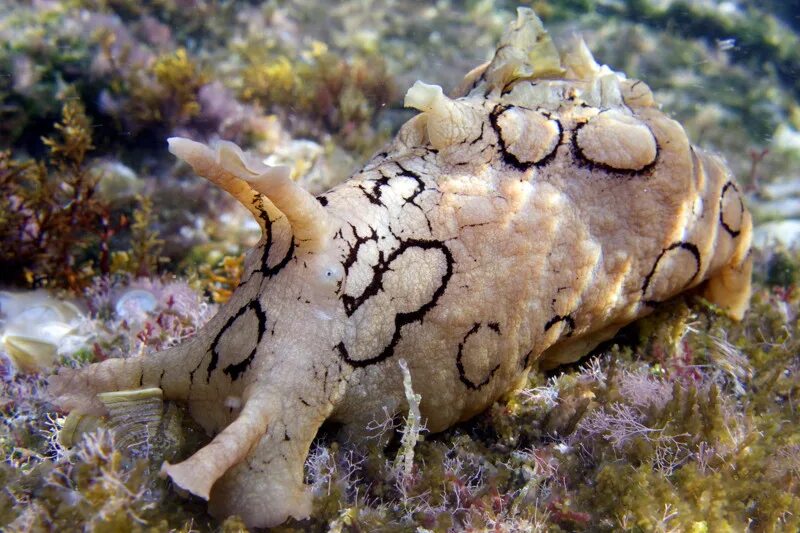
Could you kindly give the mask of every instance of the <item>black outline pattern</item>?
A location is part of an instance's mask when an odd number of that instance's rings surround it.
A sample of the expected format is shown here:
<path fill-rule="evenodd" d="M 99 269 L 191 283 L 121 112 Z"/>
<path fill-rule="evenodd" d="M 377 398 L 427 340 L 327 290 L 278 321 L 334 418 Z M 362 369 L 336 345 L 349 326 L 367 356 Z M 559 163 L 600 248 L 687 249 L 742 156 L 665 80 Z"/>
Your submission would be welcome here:
<path fill-rule="evenodd" d="M 360 247 L 368 242 L 377 242 L 378 236 L 377 232 L 374 227 L 368 226 L 371 232 L 371 233 L 365 237 L 361 237 L 357 232 L 356 227 L 348 222 L 355 238 L 355 242 L 351 244 L 345 240 L 348 247 L 348 253 L 342 263 L 343 269 L 346 277 L 350 269 L 357 262 Z"/>
<path fill-rule="evenodd" d="M 406 177 L 416 181 L 416 187 L 412 195 L 407 198 L 404 198 L 404 203 L 410 203 L 418 208 L 423 209 L 416 203 L 416 199 L 425 189 L 425 184 L 420 174 L 419 174 L 404 167 L 400 162 L 394 161 L 393 162 L 400 170 L 396 177 Z"/>
<path fill-rule="evenodd" d="M 640 121 L 650 132 L 654 140 L 656 148 L 656 152 L 652 161 L 640 169 L 619 169 L 604 163 L 594 161 L 584 154 L 578 143 L 578 137 L 579 131 L 589 123 L 589 121 L 576 125 L 572 133 L 572 139 L 571 143 L 574 160 L 578 165 L 593 170 L 601 170 L 608 173 L 626 176 L 633 176 L 648 177 L 652 176 L 661 156 L 661 147 L 658 139 L 648 125 L 644 121 Z"/>
<path fill-rule="evenodd" d="M 562 143 L 563 128 L 560 121 L 544 114 L 547 119 L 554 122 L 558 130 L 558 141 L 550 152 L 535 162 L 525 162 L 521 161 L 512 153 L 508 149 L 502 134 L 502 129 L 498 122 L 501 115 L 507 111 L 517 108 L 518 106 L 500 104 L 496 104 L 491 111 L 489 116 L 490 124 L 496 135 L 498 140 L 498 148 L 504 163 L 520 171 L 526 171 L 533 167 L 541 167 L 546 165 L 555 158 L 559 147 Z"/>
<path fill-rule="evenodd" d="M 699 250 L 695 244 L 685 241 L 678 241 L 663 249 L 657 258 L 651 270 L 645 278 L 642 288 L 642 301 L 645 305 L 654 306 L 662 302 L 655 300 L 649 300 L 645 299 L 646 292 L 648 288 L 652 278 L 656 271 L 659 263 L 664 256 L 670 251 L 679 248 L 689 251 L 693 255 L 696 262 L 696 268 L 695 272 L 683 286 L 685 288 L 692 283 L 699 274 L 701 270 L 701 256 Z"/>
<path fill-rule="evenodd" d="M 392 262 L 408 250 L 412 248 L 419 248 L 425 250 L 435 249 L 441 251 L 445 261 L 445 271 L 442 277 L 440 284 L 434 292 L 430 300 L 414 311 L 397 313 L 394 318 L 394 331 L 388 344 L 380 353 L 370 358 L 358 360 L 351 358 L 345 345 L 342 341 L 334 348 L 346 363 L 357 368 L 365 367 L 385 360 L 392 356 L 397 345 L 402 337 L 401 331 L 404 326 L 417 322 L 421 322 L 429 311 L 435 307 L 439 299 L 445 291 L 453 274 L 454 260 L 450 251 L 445 244 L 439 241 L 430 241 L 415 239 L 401 241 L 399 246 L 385 259 L 381 251 L 378 264 L 373 267 L 373 277 L 371 281 L 361 294 L 356 297 L 343 294 L 342 299 L 347 317 L 351 317 L 357 309 L 373 296 L 377 295 L 383 288 L 383 275 L 390 270 Z"/>
<path fill-rule="evenodd" d="M 233 324 L 249 310 L 254 311 L 258 321 L 257 339 L 255 345 L 249 355 L 238 363 L 234 363 L 226 366 L 222 371 L 227 375 L 234 381 L 235 381 L 248 369 L 254 358 L 258 347 L 266 330 L 267 322 L 267 316 L 258 299 L 254 299 L 239 309 L 235 314 L 228 318 L 225 324 L 219 331 L 210 345 L 211 358 L 207 367 L 207 374 L 206 383 L 210 383 L 212 372 L 217 368 L 220 356 L 217 350 L 218 344 L 222 337 Z M 190 373 L 190 382 L 194 381 L 194 374 L 200 365 Z"/>
<path fill-rule="evenodd" d="M 723 187 L 720 194 L 719 215 L 719 220 L 724 229 L 734 238 L 738 237 L 741 233 L 741 221 L 744 217 L 745 210 L 742 198 L 737 186 L 732 181 L 728 181 Z M 737 195 L 740 207 L 740 226 L 738 230 L 732 229 L 726 222 L 724 218 L 724 201 L 725 195 L 730 188 L 733 189 Z"/>
<path fill-rule="evenodd" d="M 574 320 L 569 313 L 565 315 L 555 315 L 545 324 L 544 328 L 544 332 L 548 331 L 556 324 L 560 322 L 564 322 L 567 326 L 568 330 L 566 337 L 571 337 L 575 329 L 576 325 Z"/>
<path fill-rule="evenodd" d="M 289 261 L 293 258 L 296 245 L 295 242 L 294 236 L 292 236 L 287 250 L 283 258 L 278 263 L 271 267 L 268 266 L 268 254 L 269 248 L 265 248 L 264 254 L 262 257 L 262 264 L 259 270 L 266 278 L 270 278 L 276 275 L 288 265 Z"/>
<path fill-rule="evenodd" d="M 469 337 L 479 331 L 484 324 L 476 323 L 467 332 L 459 344 L 456 359 L 456 364 L 460 381 L 469 389 L 474 390 L 478 390 L 490 382 L 496 372 L 500 367 L 499 362 L 480 383 L 476 383 L 468 378 L 462 362 L 463 356 L 463 350 Z M 498 323 L 492 323 L 487 326 L 493 331 L 499 335 L 499 331 L 492 327 Z"/>
<path fill-rule="evenodd" d="M 532 349 L 527 352 L 522 360 L 522 368 L 523 370 L 527 368 L 530 364 L 530 359 L 535 351 Z"/>
<path fill-rule="evenodd" d="M 258 218 L 262 221 L 263 225 L 264 238 L 265 242 L 260 248 L 262 255 L 261 259 L 262 267 L 251 272 L 249 276 L 240 280 L 236 288 L 246 285 L 252 278 L 255 273 L 263 272 L 263 265 L 267 263 L 269 254 L 273 244 L 273 220 L 269 218 L 269 214 L 264 207 L 264 196 L 257 192 L 254 193 L 252 204 L 259 213 Z"/>

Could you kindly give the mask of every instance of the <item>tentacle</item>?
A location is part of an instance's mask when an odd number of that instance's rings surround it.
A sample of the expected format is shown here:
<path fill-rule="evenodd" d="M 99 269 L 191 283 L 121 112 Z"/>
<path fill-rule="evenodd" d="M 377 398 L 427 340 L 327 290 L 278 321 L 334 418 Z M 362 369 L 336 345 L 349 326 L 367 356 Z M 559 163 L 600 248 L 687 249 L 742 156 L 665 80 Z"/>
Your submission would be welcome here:
<path fill-rule="evenodd" d="M 262 171 L 268 167 L 246 156 L 239 147 L 232 143 L 223 141 L 218 144 L 216 151 L 203 144 L 183 138 L 173 137 L 168 139 L 169 149 L 172 154 L 190 164 L 196 173 L 212 182 L 233 196 L 252 213 L 261 226 L 265 230 L 264 214 L 268 214 L 270 219 L 280 218 L 281 213 L 271 202 L 253 189 L 245 178 L 254 175 L 254 169 Z"/>
<path fill-rule="evenodd" d="M 207 445 L 183 462 L 172 465 L 165 462 L 161 469 L 162 475 L 168 475 L 179 486 L 207 500 L 214 483 L 234 465 L 242 461 L 256 442 L 266 433 L 269 413 L 275 411 L 275 400 L 263 395 L 248 399 L 239 416 L 220 433 Z"/>
<path fill-rule="evenodd" d="M 196 173 L 208 179 L 228 192 L 249 209 L 265 230 L 264 210 L 272 221 L 282 215 L 288 218 L 298 248 L 316 252 L 323 247 L 330 233 L 329 215 L 322 205 L 308 192 L 291 180 L 288 168 L 283 166 L 268 166 L 244 153 L 237 145 L 224 141 L 218 142 L 215 151 L 203 144 L 183 138 L 172 137 L 168 141 L 171 152 L 191 165 Z"/>
<path fill-rule="evenodd" d="M 212 488 L 209 509 L 214 516 L 221 517 L 238 514 L 249 527 L 269 527 L 282 523 L 290 516 L 300 519 L 308 518 L 311 511 L 311 496 L 303 481 L 303 468 L 312 441 L 321 425 L 334 408 L 328 401 L 319 406 L 311 402 L 283 397 L 280 405 L 272 407 L 268 430 L 243 461 L 227 472 Z"/>
<path fill-rule="evenodd" d="M 290 222 L 293 236 L 298 244 L 298 248 L 316 251 L 323 249 L 330 235 L 331 223 L 329 214 L 314 196 L 291 180 L 288 167 L 275 167 L 266 170 L 258 175 L 247 179 L 253 188 L 264 195 L 287 216 Z"/>
<path fill-rule="evenodd" d="M 414 108 L 423 112 L 426 119 L 428 138 L 432 146 L 438 150 L 444 149 L 452 145 L 476 138 L 480 135 L 482 121 L 474 108 L 469 104 L 461 100 L 454 100 L 444 95 L 442 88 L 437 85 L 431 85 L 418 81 L 407 91 L 404 101 L 404 106 Z"/>

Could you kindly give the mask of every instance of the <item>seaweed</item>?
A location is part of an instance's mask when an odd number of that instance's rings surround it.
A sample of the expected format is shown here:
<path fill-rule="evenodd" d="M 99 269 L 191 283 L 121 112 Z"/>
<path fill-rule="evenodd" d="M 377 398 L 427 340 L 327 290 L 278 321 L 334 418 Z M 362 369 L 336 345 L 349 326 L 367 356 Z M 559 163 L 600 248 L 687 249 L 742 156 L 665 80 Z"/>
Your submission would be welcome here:
<path fill-rule="evenodd" d="M 42 10 L 31 9 L 23 3 L 17 3 L 4 10 L 0 20 L 0 73 L 0 119 L 0 148 L 7 149 L 16 146 L 35 148 L 46 127 L 58 118 L 66 86 L 75 87 L 77 94 L 82 94 L 89 84 L 84 76 L 91 62 L 91 47 L 79 33 L 67 31 L 63 22 L 63 11 L 55 6 Z"/>
<path fill-rule="evenodd" d="M 623 16 L 635 22 L 641 22 L 660 29 L 671 28 L 685 36 L 697 37 L 712 41 L 734 38 L 738 44 L 732 51 L 733 60 L 750 63 L 758 71 L 763 71 L 766 65 L 774 68 L 782 81 L 792 88 L 795 96 L 800 95 L 800 81 L 796 74 L 800 66 L 800 55 L 797 36 L 786 30 L 770 12 L 751 7 L 745 10 L 747 16 L 735 17 L 722 17 L 717 9 L 684 1 L 675 1 L 662 4 L 641 0 L 627 0 L 620 3 L 609 5 L 599 12 L 609 15 Z"/>
<path fill-rule="evenodd" d="M 63 285 L 73 288 L 79 288 L 92 274 L 85 269 L 86 252 L 90 246 L 98 244 L 106 235 L 102 228 L 108 227 L 109 208 L 95 196 L 96 177 L 91 176 L 84 165 L 85 155 L 93 148 L 90 124 L 81 101 L 74 96 L 64 100 L 61 123 L 54 125 L 58 135 L 42 138 L 43 143 L 50 149 L 49 161 L 16 161 L 8 150 L 0 153 L 0 245 L 0 261 L 5 282 L 32 286 Z"/>
<path fill-rule="evenodd" d="M 225 303 L 231 296 L 238 285 L 242 277 L 245 254 L 241 254 L 237 256 L 224 256 L 215 267 L 204 263 L 201 265 L 199 271 L 198 285 L 204 292 L 211 295 L 211 298 L 214 303 Z"/>
<path fill-rule="evenodd" d="M 388 72 L 386 63 L 381 56 L 369 56 L 346 59 L 331 51 L 326 44 L 315 40 L 310 47 L 298 56 L 289 56 L 274 50 L 263 50 L 256 48 L 257 42 L 241 51 L 246 65 L 241 73 L 242 81 L 240 96 L 246 101 L 255 102 L 270 110 L 286 108 L 310 120 L 324 131 L 338 134 L 345 146 L 352 148 L 362 147 L 370 125 L 378 111 L 397 98 L 396 85 Z M 368 149 L 374 149 L 374 143 L 368 143 Z"/>
<path fill-rule="evenodd" d="M 97 195 L 97 185 L 101 176 L 89 170 L 87 156 L 93 148 L 90 122 L 80 99 L 71 92 L 64 98 L 61 121 L 54 125 L 55 134 L 41 139 L 50 152 L 47 160 L 17 160 L 8 149 L 0 153 L 0 278 L 5 283 L 19 286 L 65 288 L 77 291 L 88 285 L 94 276 L 123 271 L 137 275 L 156 274 L 162 242 L 151 229 L 151 207 L 149 199 L 139 196 L 135 205 L 115 205 Z M 129 230 L 132 249 L 128 252 L 113 249 L 124 244 L 125 240 L 118 237 Z M 134 221 L 129 229 L 128 219 L 131 215 Z"/>
<path fill-rule="evenodd" d="M 168 259 L 160 256 L 164 242 L 152 228 L 153 221 L 152 202 L 149 197 L 137 195 L 136 198 L 139 208 L 133 212 L 133 222 L 130 226 L 130 251 L 120 250 L 111 252 L 111 263 L 104 272 L 113 274 L 126 273 L 139 277 L 146 277 L 158 275 L 160 265 Z"/>
<path fill-rule="evenodd" d="M 168 515 L 163 514 L 163 506 L 166 502 L 156 503 L 166 489 L 166 483 L 151 474 L 152 470 L 146 459 L 131 459 L 115 448 L 113 436 L 109 431 L 100 430 L 85 436 L 69 458 L 45 459 L 32 466 L 29 472 L 11 468 L 6 462 L 0 466 L 0 479 L 5 487 L 0 497 L 0 521 L 6 531 L 14 532 L 31 531 L 73 530 L 79 524 L 88 530 L 100 532 L 127 531 L 137 532 L 170 530 L 191 532 L 202 521 L 192 516 L 188 509 L 173 508 Z"/>
<path fill-rule="evenodd" d="M 131 56 L 128 48 L 117 46 L 114 29 L 110 27 L 97 30 L 95 37 L 108 68 L 99 81 L 106 87 L 101 94 L 102 110 L 117 121 L 119 129 L 138 136 L 162 137 L 178 126 L 185 125 L 200 114 L 200 105 L 197 100 L 199 89 L 209 81 L 208 76 L 183 47 L 159 55 L 144 63 Z"/>

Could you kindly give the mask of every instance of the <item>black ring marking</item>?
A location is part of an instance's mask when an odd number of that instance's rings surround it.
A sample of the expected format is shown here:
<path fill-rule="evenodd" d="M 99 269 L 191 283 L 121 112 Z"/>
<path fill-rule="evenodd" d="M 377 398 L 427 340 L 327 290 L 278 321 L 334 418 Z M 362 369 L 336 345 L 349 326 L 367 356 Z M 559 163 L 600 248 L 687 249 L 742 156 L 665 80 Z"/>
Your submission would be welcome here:
<path fill-rule="evenodd" d="M 237 288 L 242 286 L 249 282 L 255 273 L 259 272 L 263 273 L 264 267 L 267 263 L 269 254 L 273 244 L 273 220 L 269 218 L 269 214 L 264 207 L 263 203 L 264 197 L 259 193 L 255 192 L 252 202 L 254 206 L 259 212 L 258 218 L 262 220 L 264 229 L 265 239 L 265 244 L 261 247 L 262 253 L 261 259 L 262 267 L 251 272 L 249 276 L 238 283 Z"/>
<path fill-rule="evenodd" d="M 468 388 L 472 390 L 477 390 L 489 383 L 496 372 L 500 368 L 499 362 L 480 383 L 476 383 L 467 377 L 462 361 L 464 347 L 469 337 L 478 332 L 482 325 L 481 323 L 475 323 L 470 330 L 466 333 L 458 347 L 456 359 L 456 364 L 461 382 Z M 490 329 L 495 330 L 490 325 Z"/>
<path fill-rule="evenodd" d="M 260 303 L 257 299 L 250 302 L 249 306 L 255 311 L 258 322 L 258 332 L 256 344 L 250 354 L 243 360 L 238 363 L 227 365 L 222 372 L 231 377 L 232 381 L 236 381 L 249 367 L 255 356 L 257 348 L 261 341 L 266 330 L 267 317 L 265 312 L 262 308 Z"/>
<path fill-rule="evenodd" d="M 347 349 L 342 341 L 335 348 L 345 362 L 356 368 L 364 367 L 384 361 L 393 355 L 395 349 L 401 338 L 401 331 L 403 327 L 415 322 L 421 322 L 429 311 L 435 307 L 439 299 L 445 291 L 453 272 L 454 260 L 450 251 L 443 242 L 418 240 L 401 241 L 399 248 L 395 249 L 385 260 L 381 252 L 379 262 L 373 269 L 373 277 L 370 283 L 358 297 L 343 295 L 342 298 L 347 316 L 350 317 L 363 303 L 383 289 L 382 280 L 383 276 L 390 268 L 392 262 L 410 248 L 437 249 L 441 251 L 445 259 L 445 272 L 439 285 L 432 295 L 430 300 L 414 311 L 397 313 L 394 318 L 394 331 L 388 344 L 380 353 L 370 358 L 357 360 L 350 357 Z"/>
<path fill-rule="evenodd" d="M 343 294 L 342 298 L 347 316 L 352 316 L 359 307 L 370 298 L 382 290 L 383 276 L 390 268 L 391 263 L 410 248 L 420 248 L 424 250 L 433 249 L 439 249 L 444 255 L 446 262 L 446 271 L 440 286 L 434 293 L 432 301 L 425 305 L 434 305 L 443 291 L 452 274 L 454 262 L 450 250 L 442 243 L 438 241 L 430 241 L 415 239 L 410 239 L 405 241 L 401 241 L 398 247 L 390 253 L 388 257 L 383 258 L 383 252 L 379 252 L 379 262 L 373 268 L 373 278 L 361 294 L 355 297 Z"/>
<path fill-rule="evenodd" d="M 661 251 L 652 268 L 645 278 L 642 288 L 642 300 L 645 305 L 654 306 L 662 302 L 655 300 L 645 300 L 644 297 L 648 288 L 652 278 L 655 273 L 661 259 L 670 251 L 679 248 L 689 251 L 694 257 L 696 264 L 696 269 L 694 273 L 685 284 L 684 288 L 691 284 L 693 280 L 697 277 L 701 269 L 701 256 L 699 250 L 696 245 L 690 242 L 682 241 L 677 241 Z"/>
<path fill-rule="evenodd" d="M 265 248 L 265 252 L 262 258 L 262 265 L 259 271 L 267 278 L 273 277 L 285 268 L 294 255 L 295 245 L 295 240 L 293 235 L 292 237 L 289 246 L 284 256 L 279 263 L 269 268 L 267 261 L 268 255 Z"/>
<path fill-rule="evenodd" d="M 257 340 L 253 349 L 245 359 L 238 363 L 229 365 L 224 368 L 223 372 L 231 377 L 235 381 L 248 368 L 254 357 L 258 346 L 259 345 L 266 330 L 266 325 L 267 317 L 258 300 L 251 300 L 247 305 L 240 308 L 237 313 L 230 317 L 217 334 L 212 342 L 210 348 L 211 354 L 211 359 L 207 368 L 207 378 L 206 382 L 209 383 L 212 373 L 217 367 L 220 356 L 217 350 L 218 344 L 225 332 L 242 316 L 251 309 L 255 312 L 258 322 Z"/>
<path fill-rule="evenodd" d="M 377 243 L 378 237 L 376 229 L 370 226 L 367 227 L 371 230 L 371 234 L 364 237 L 359 236 L 357 232 L 356 227 L 348 222 L 352 230 L 354 236 L 356 240 L 355 243 L 351 244 L 345 240 L 346 243 L 349 249 L 348 254 L 342 263 L 345 275 L 345 279 L 349 271 L 349 270 L 357 260 L 360 247 L 367 242 L 373 241 Z"/>
<path fill-rule="evenodd" d="M 741 227 L 736 231 L 727 224 L 724 218 L 724 201 L 725 195 L 731 187 L 737 195 L 740 207 L 740 217 L 744 218 L 744 213 L 745 209 L 741 195 L 736 184 L 729 180 L 723 187 L 720 195 L 719 220 L 724 229 L 734 238 L 738 237 L 741 233 Z"/>
<path fill-rule="evenodd" d="M 499 125 L 498 122 L 500 115 L 510 108 L 512 106 L 506 106 L 498 103 L 492 110 L 490 114 L 490 123 L 498 139 L 498 146 L 504 162 L 508 165 L 523 172 L 529 169 L 533 164 L 520 162 L 516 156 L 509 152 L 505 144 L 502 134 L 502 130 Z"/>
<path fill-rule="evenodd" d="M 534 352 L 532 348 L 531 350 L 527 352 L 522 361 L 522 367 L 523 369 L 528 368 L 528 367 L 530 363 L 530 359 Z"/>
<path fill-rule="evenodd" d="M 650 132 L 653 137 L 656 148 L 656 152 L 653 161 L 638 170 L 630 169 L 618 169 L 606 164 L 594 161 L 585 155 L 579 146 L 577 140 L 579 131 L 588 123 L 588 121 L 577 125 L 572 133 L 571 145 L 574 160 L 579 165 L 592 171 L 597 170 L 601 170 L 613 174 L 625 176 L 630 176 L 651 177 L 654 172 L 655 168 L 658 164 L 661 153 L 661 147 L 657 138 L 652 132 L 649 126 L 643 122 L 642 123 Z"/>
<path fill-rule="evenodd" d="M 555 123 L 558 131 L 558 141 L 550 152 L 535 162 L 522 162 L 513 154 L 509 152 L 502 134 L 502 130 L 498 122 L 501 115 L 507 111 L 519 107 L 510 105 L 496 104 L 490 114 L 490 124 L 498 139 L 498 146 L 504 162 L 508 165 L 520 171 L 526 171 L 533 167 L 541 167 L 546 165 L 554 159 L 557 153 L 558 148 L 562 143 L 563 128 L 560 121 L 545 115 L 545 118 Z"/>
<path fill-rule="evenodd" d="M 544 327 L 544 331 L 546 332 L 550 329 L 556 324 L 560 322 L 564 322 L 567 326 L 568 330 L 566 337 L 571 337 L 575 329 L 575 322 L 571 315 L 567 314 L 568 315 L 555 315 L 546 323 Z"/>
<path fill-rule="evenodd" d="M 536 162 L 531 164 L 536 167 L 542 167 L 548 165 L 557 155 L 558 149 L 563 142 L 563 126 L 559 120 L 551 117 L 547 114 L 542 113 L 549 120 L 555 123 L 558 131 L 558 142 L 551 151 L 551 152 L 544 156 Z"/>

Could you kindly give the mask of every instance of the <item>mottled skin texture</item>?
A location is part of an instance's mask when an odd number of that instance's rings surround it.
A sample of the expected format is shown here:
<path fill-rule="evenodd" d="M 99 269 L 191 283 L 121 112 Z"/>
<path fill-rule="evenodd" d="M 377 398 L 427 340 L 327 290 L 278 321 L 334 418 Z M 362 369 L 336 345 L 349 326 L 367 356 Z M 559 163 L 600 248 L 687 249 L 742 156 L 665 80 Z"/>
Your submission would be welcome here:
<path fill-rule="evenodd" d="M 646 85 L 598 66 L 580 41 L 560 57 L 531 11 L 521 10 L 490 64 L 468 74 L 459 99 L 446 98 L 437 87 L 417 84 L 408 93 L 406 104 L 424 111 L 402 127 L 396 139 L 350 180 L 315 199 L 291 182 L 285 171 L 252 161 L 231 144 L 220 144 L 216 151 L 184 139 L 171 139 L 171 150 L 244 203 L 264 226 L 264 238 L 248 257 L 243 281 L 227 305 L 192 341 L 155 355 L 100 363 L 79 371 L 63 371 L 50 382 L 58 403 L 70 411 L 102 412 L 96 392 L 160 386 L 166 398 L 188 402 L 193 417 L 216 438 L 183 463 L 163 467 L 176 484 L 209 500 L 214 515 L 240 514 L 250 526 L 271 525 L 310 514 L 309 497 L 302 482 L 304 459 L 322 421 L 337 420 L 358 436 L 369 422 L 406 409 L 399 359 L 406 359 L 428 428 L 436 432 L 477 414 L 520 384 L 533 364 L 549 366 L 578 358 L 620 328 L 681 291 L 695 287 L 736 318 L 744 312 L 749 295 L 751 219 L 722 160 L 691 147 L 682 127 L 658 110 Z"/>

